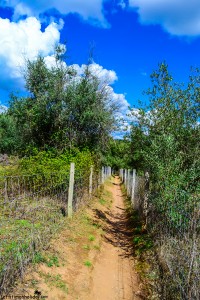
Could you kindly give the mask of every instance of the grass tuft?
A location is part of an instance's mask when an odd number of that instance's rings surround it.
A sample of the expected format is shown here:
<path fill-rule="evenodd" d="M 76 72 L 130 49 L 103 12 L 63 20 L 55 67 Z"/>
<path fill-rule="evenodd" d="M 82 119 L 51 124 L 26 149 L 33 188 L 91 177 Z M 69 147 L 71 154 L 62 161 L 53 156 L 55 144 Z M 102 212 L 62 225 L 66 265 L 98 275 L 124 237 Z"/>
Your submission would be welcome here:
<path fill-rule="evenodd" d="M 84 262 L 84 265 L 88 267 L 91 267 L 92 265 L 92 263 L 88 260 Z"/>

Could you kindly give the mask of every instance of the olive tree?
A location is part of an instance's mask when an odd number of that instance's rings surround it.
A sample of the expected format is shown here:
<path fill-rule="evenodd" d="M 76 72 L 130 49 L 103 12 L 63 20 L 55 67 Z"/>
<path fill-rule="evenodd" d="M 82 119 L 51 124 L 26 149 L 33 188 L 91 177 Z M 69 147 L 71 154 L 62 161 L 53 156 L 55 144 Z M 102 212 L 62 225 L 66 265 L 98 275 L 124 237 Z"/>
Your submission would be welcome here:
<path fill-rule="evenodd" d="M 106 83 L 102 84 L 96 75 L 91 72 L 90 64 L 86 65 L 82 75 L 78 74 L 73 66 L 67 66 L 63 58 L 64 49 L 58 48 L 55 53 L 55 60 L 53 65 L 49 67 L 45 64 L 45 59 L 39 56 L 35 61 L 31 61 L 27 60 L 25 74 L 26 87 L 29 92 L 29 96 L 21 98 L 14 96 L 11 97 L 9 112 L 15 119 L 25 145 L 33 146 L 42 149 L 49 147 L 59 148 L 59 149 L 75 147 L 83 148 L 87 147 L 92 150 L 104 148 L 107 143 L 109 135 L 112 130 L 115 123 L 115 119 L 114 114 L 117 108 L 116 104 L 110 97 Z"/>

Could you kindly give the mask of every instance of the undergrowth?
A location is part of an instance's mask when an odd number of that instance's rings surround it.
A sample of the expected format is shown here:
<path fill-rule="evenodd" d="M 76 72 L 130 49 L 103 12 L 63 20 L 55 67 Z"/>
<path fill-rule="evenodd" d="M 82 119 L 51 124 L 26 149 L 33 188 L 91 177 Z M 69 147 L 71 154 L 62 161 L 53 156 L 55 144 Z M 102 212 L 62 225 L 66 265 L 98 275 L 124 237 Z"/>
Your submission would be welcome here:
<path fill-rule="evenodd" d="M 126 196 L 125 203 L 126 210 L 128 217 L 129 223 L 129 227 L 132 229 L 133 233 L 132 243 L 133 247 L 133 253 L 135 260 L 135 268 L 140 277 L 140 278 L 143 283 L 143 289 L 146 295 L 146 299 L 161 299 L 158 293 L 159 287 L 159 269 L 156 263 L 156 259 L 155 248 L 152 237 L 147 231 L 145 227 L 142 219 L 138 212 L 132 208 L 131 200 Z M 123 194 L 127 194 L 126 193 L 125 187 L 122 185 Z"/>
<path fill-rule="evenodd" d="M 93 156 L 87 149 L 82 151 L 75 149 L 70 152 L 65 152 L 59 155 L 53 152 L 39 152 L 32 156 L 14 161 L 7 166 L 0 166 L 0 254 L 0 296 L 6 294 L 9 289 L 14 283 L 17 277 L 22 277 L 27 267 L 31 262 L 36 263 L 40 262 L 44 259 L 40 255 L 41 250 L 47 248 L 50 240 L 64 225 L 65 221 L 67 202 L 69 174 L 69 166 L 71 161 L 75 162 L 76 170 L 75 175 L 74 210 L 80 205 L 87 193 L 88 187 L 90 167 L 93 163 Z M 58 265 L 56 257 L 48 258 L 46 263 L 49 267 Z"/>
<path fill-rule="evenodd" d="M 48 287 L 52 286 L 63 291 L 63 292 L 68 293 L 70 284 L 65 278 L 60 276 L 59 273 L 64 274 L 66 269 L 69 264 L 69 255 L 63 254 L 63 250 L 60 251 L 61 247 L 69 247 L 70 255 L 74 256 L 77 264 L 82 265 L 84 269 L 86 266 L 89 272 L 92 267 L 96 256 L 99 252 L 101 245 L 102 227 L 95 222 L 90 210 L 86 209 L 92 204 L 93 208 L 95 205 L 99 206 L 99 200 L 102 196 L 102 189 L 96 193 L 99 197 L 94 197 L 87 200 L 87 205 L 82 207 L 81 209 L 74 214 L 72 219 L 68 219 L 63 217 L 61 218 L 62 222 L 58 231 L 51 235 L 51 239 L 50 248 L 48 242 L 46 247 L 42 246 L 43 244 L 37 246 L 34 251 L 31 252 L 32 258 L 31 270 L 29 276 L 27 273 L 25 278 L 20 285 L 20 280 L 18 281 L 19 289 L 26 284 L 30 295 L 36 290 L 41 291 L 45 293 L 45 289 L 41 288 L 41 284 Z M 26 226 L 30 231 L 30 224 L 26 220 L 22 222 L 19 222 L 21 226 Z M 47 227 L 51 226 L 53 224 L 48 224 Z M 57 240 L 59 241 L 59 246 L 58 244 Z M 30 254 L 29 249 L 28 252 Z M 28 230 L 27 235 L 28 237 Z"/>

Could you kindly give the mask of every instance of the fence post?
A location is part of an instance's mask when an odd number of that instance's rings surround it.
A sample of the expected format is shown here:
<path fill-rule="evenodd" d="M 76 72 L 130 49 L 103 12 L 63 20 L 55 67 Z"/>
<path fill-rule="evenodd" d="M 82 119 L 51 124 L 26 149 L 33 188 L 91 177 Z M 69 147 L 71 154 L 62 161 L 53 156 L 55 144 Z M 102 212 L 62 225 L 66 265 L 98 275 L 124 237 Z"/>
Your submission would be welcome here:
<path fill-rule="evenodd" d="M 92 190 L 93 186 L 92 187 L 93 179 L 93 166 L 91 166 L 90 171 L 89 186 L 89 196 L 93 195 L 92 194 Z"/>
<path fill-rule="evenodd" d="M 100 187 L 101 183 L 101 171 L 99 169 L 98 176 L 98 189 Z"/>
<path fill-rule="evenodd" d="M 124 169 L 122 169 L 121 174 L 122 174 L 121 177 L 122 183 L 124 183 Z"/>
<path fill-rule="evenodd" d="M 127 182 L 127 195 L 130 196 L 130 169 L 128 169 Z"/>
<path fill-rule="evenodd" d="M 145 174 L 145 189 L 144 202 L 143 211 L 145 218 L 145 225 L 147 228 L 148 224 L 148 206 L 149 190 L 149 176 L 150 178 L 148 171 L 146 171 Z"/>
<path fill-rule="evenodd" d="M 68 199 L 68 217 L 71 218 L 72 216 L 72 210 L 73 212 L 72 205 L 73 198 L 74 186 L 74 177 L 75 169 L 75 165 L 76 164 L 72 163 L 70 165 L 70 178 L 69 182 Z"/>
<path fill-rule="evenodd" d="M 136 176 L 136 171 L 137 170 L 133 169 L 133 173 L 132 184 L 132 190 L 131 201 L 134 209 L 134 198 L 135 190 Z"/>
<path fill-rule="evenodd" d="M 126 172 L 125 176 L 126 174 L 126 191 L 128 187 L 128 170 L 127 168 L 125 172 Z"/>
<path fill-rule="evenodd" d="M 127 170 L 125 168 L 124 179 L 125 189 L 127 186 Z"/>
<path fill-rule="evenodd" d="M 104 166 L 102 167 L 101 176 L 101 183 L 104 184 Z"/>
<path fill-rule="evenodd" d="M 7 177 L 5 177 L 5 181 L 4 192 L 4 203 L 5 205 L 8 201 L 8 195 L 7 191 L 8 187 L 8 181 Z"/>

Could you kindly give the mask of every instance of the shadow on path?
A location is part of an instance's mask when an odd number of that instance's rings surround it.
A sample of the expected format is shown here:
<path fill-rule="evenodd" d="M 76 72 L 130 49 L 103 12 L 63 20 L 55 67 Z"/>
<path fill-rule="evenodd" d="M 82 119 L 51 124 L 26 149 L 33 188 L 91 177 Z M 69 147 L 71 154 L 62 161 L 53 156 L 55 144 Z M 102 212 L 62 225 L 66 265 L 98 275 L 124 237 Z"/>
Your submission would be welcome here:
<path fill-rule="evenodd" d="M 114 206 L 111 210 L 103 211 L 96 209 L 94 210 L 94 214 L 97 222 L 101 223 L 103 229 L 105 234 L 105 240 L 109 243 L 116 247 L 121 248 L 122 252 L 121 256 L 128 257 L 134 257 L 133 236 L 133 228 L 131 228 L 129 220 L 126 209 L 120 204 Z M 120 192 L 114 196 L 121 199 L 123 196 L 121 191 L 120 184 L 113 184 L 120 187 L 115 189 Z M 122 198 L 121 200 L 118 202 L 122 202 Z"/>

